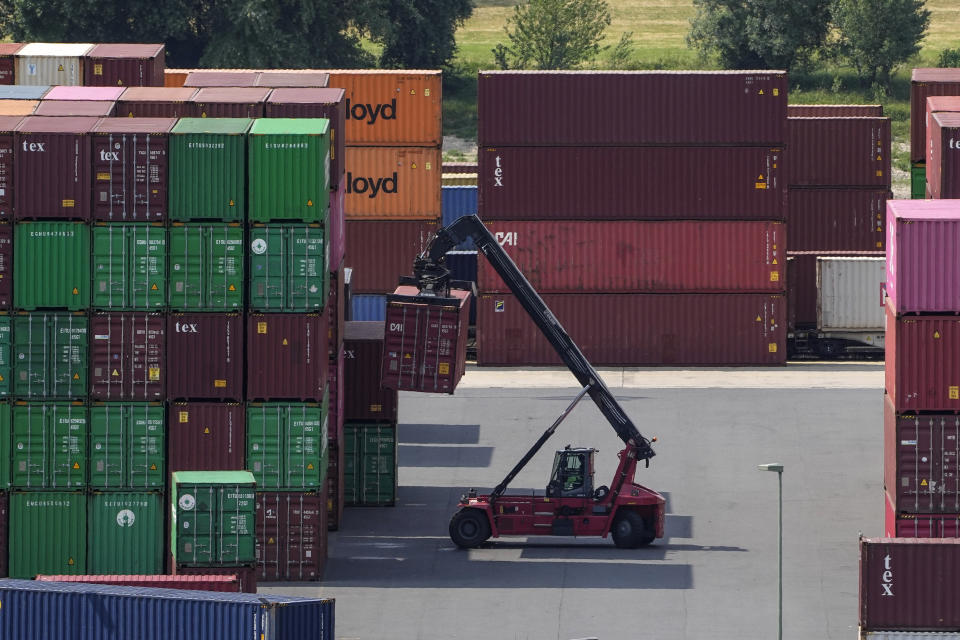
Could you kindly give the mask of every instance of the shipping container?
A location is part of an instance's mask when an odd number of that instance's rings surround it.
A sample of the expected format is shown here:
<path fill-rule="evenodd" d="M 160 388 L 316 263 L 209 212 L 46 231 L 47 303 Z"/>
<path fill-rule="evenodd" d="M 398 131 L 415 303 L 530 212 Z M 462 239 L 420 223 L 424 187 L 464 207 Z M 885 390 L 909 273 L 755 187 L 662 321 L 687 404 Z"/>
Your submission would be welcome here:
<path fill-rule="evenodd" d="M 891 182 L 891 122 L 889 118 L 788 118 L 789 154 L 787 179 L 790 186 L 834 186 L 849 185 L 889 187 Z"/>
<path fill-rule="evenodd" d="M 246 395 L 248 400 L 288 400 L 317 401 L 322 400 L 326 383 L 328 355 L 328 321 L 325 314 L 250 314 L 247 318 L 247 390 Z"/>
<path fill-rule="evenodd" d="M 0 85 L 15 85 L 16 53 L 25 46 L 23 43 L 0 43 Z"/>
<path fill-rule="evenodd" d="M 460 217 L 478 214 L 478 191 L 476 185 L 473 186 L 443 186 L 441 193 L 441 207 L 442 213 L 441 222 L 443 227 L 447 227 Z M 476 247 L 472 237 L 456 246 L 456 250 L 475 250 Z"/>
<path fill-rule="evenodd" d="M 186 87 L 255 87 L 261 72 L 253 70 L 187 70 L 186 77 L 181 86 Z"/>
<path fill-rule="evenodd" d="M 179 88 L 184 86 L 184 83 L 191 70 L 187 69 L 164 69 L 164 87 L 175 88 Z"/>
<path fill-rule="evenodd" d="M 788 326 L 790 330 L 816 328 L 818 320 L 818 305 L 817 268 L 818 258 L 874 258 L 885 259 L 885 251 L 865 251 L 861 252 L 851 251 L 792 251 L 787 253 L 787 266 Z"/>
<path fill-rule="evenodd" d="M 328 327 L 328 355 L 330 361 L 335 361 L 343 343 L 343 325 L 346 314 L 346 295 L 344 279 L 344 268 L 342 264 L 337 271 L 333 271 L 330 275 L 330 281 L 329 295 L 326 306 L 326 311 Z"/>
<path fill-rule="evenodd" d="M 886 348 L 886 391 L 893 399 L 897 412 L 921 410 L 926 411 L 960 411 L 960 315 L 897 316 L 892 305 L 888 302 L 887 309 L 885 344 Z"/>
<path fill-rule="evenodd" d="M 356 420 L 368 422 L 397 422 L 398 391 L 381 386 L 381 369 L 384 356 L 385 325 L 383 321 L 368 322 L 350 321 L 344 324 L 344 396 L 343 413 L 345 421 Z"/>
<path fill-rule="evenodd" d="M 5 116 L 21 116 L 33 115 L 40 102 L 39 100 L 0 100 L 0 115 Z M 14 127 L 10 127 L 3 130 L 12 132 Z"/>
<path fill-rule="evenodd" d="M 0 223 L 0 310 L 6 310 L 10 309 L 13 301 L 12 291 L 13 279 L 11 271 L 13 264 L 13 258 L 12 243 L 14 232 L 12 224 Z"/>
<path fill-rule="evenodd" d="M 14 212 L 14 171 L 16 150 L 15 143 L 15 131 L 23 117 L 13 116 L 1 116 L 0 121 L 0 220 L 6 221 L 12 219 Z M 1 104 L 6 101 L 0 101 Z"/>
<path fill-rule="evenodd" d="M 246 208 L 246 136 L 253 121 L 243 118 L 181 118 L 170 135 L 169 190 L 169 213 L 172 220 L 207 219 L 212 220 L 244 221 Z"/>
<path fill-rule="evenodd" d="M 255 562 L 255 478 L 248 471 L 180 471 L 172 473 L 170 489 L 171 519 L 170 528 L 171 534 L 170 545 L 176 564 L 184 566 L 227 566 Z"/>
<path fill-rule="evenodd" d="M 476 174 L 478 166 L 476 162 L 442 162 L 442 170 L 444 174 Z"/>
<path fill-rule="evenodd" d="M 93 172 L 94 177 L 93 196 L 93 218 L 100 221 L 117 222 L 152 222 L 165 220 L 167 215 L 168 137 L 177 120 L 173 118 L 106 118 L 97 123 L 92 132 Z"/>
<path fill-rule="evenodd" d="M 478 183 L 478 173 L 443 173 L 441 176 L 441 184 L 443 187 L 452 186 L 465 186 L 476 187 Z"/>
<path fill-rule="evenodd" d="M 329 399 L 328 438 L 331 443 L 342 442 L 345 407 L 345 349 L 342 344 L 338 350 L 338 355 L 330 362 L 328 379 Z"/>
<path fill-rule="evenodd" d="M 887 188 L 874 189 L 854 188 L 823 189 L 791 188 L 788 192 L 788 215 L 787 234 L 789 238 L 788 245 L 791 251 L 859 251 L 882 250 L 885 246 L 885 235 L 886 201 L 892 196 Z"/>
<path fill-rule="evenodd" d="M 90 397 L 99 400 L 140 400 L 161 401 L 165 399 L 165 318 L 160 313 L 97 313 L 91 316 L 90 339 Z"/>
<path fill-rule="evenodd" d="M 865 331 L 883 333 L 885 325 L 885 318 L 883 288 L 886 267 L 884 258 L 854 257 L 819 257 L 817 261 L 818 327 L 821 331 Z"/>
<path fill-rule="evenodd" d="M 940 112 L 933 114 L 928 125 L 928 150 L 926 162 L 926 179 L 927 189 L 931 197 L 937 199 L 953 199 L 960 198 L 960 151 L 960 113 Z"/>
<path fill-rule="evenodd" d="M 786 224 L 778 222 L 682 221 L 496 221 L 486 225 L 538 293 L 582 292 L 586 293 L 647 292 L 783 292 L 785 287 Z M 478 289 L 482 292 L 508 292 L 509 288 L 486 259 L 478 263 Z"/>
<path fill-rule="evenodd" d="M 824 104 L 787 104 L 787 117 L 883 117 L 883 106 L 879 104 L 871 105 L 849 104 L 828 105 Z"/>
<path fill-rule="evenodd" d="M 243 400 L 244 345 L 242 316 L 235 313 L 210 313 L 202 314 L 170 313 L 167 318 L 167 391 L 169 400 L 194 399 Z"/>
<path fill-rule="evenodd" d="M 169 228 L 169 306 L 171 310 L 190 311 L 194 310 L 215 311 L 228 311 L 243 308 L 244 256 L 244 229 L 237 223 L 183 224 L 178 223 Z"/>
<path fill-rule="evenodd" d="M 90 475 L 89 484 L 93 489 L 110 490 L 122 490 L 137 489 L 147 491 L 163 491 L 166 479 L 166 427 L 163 403 L 108 403 L 96 402 L 90 408 Z"/>
<path fill-rule="evenodd" d="M 93 243 L 93 278 L 92 307 L 97 309 L 157 310 L 165 308 L 167 303 L 167 229 L 159 224 L 99 224 L 92 227 Z"/>
<path fill-rule="evenodd" d="M 265 70 L 260 73 L 256 81 L 256 86 L 274 88 L 326 88 L 329 84 L 329 72 L 306 69 L 292 69 L 290 70 Z"/>
<path fill-rule="evenodd" d="M 126 44 L 107 43 L 95 45 L 84 57 L 84 84 L 90 86 L 162 87 L 164 83 L 165 57 L 165 48 L 163 44 Z"/>
<path fill-rule="evenodd" d="M 344 505 L 349 506 L 376 506 L 393 505 L 397 497 L 397 423 L 349 423 L 345 424 L 343 445 L 344 451 Z"/>
<path fill-rule="evenodd" d="M 7 490 L 12 486 L 11 463 L 12 429 L 12 405 L 5 401 L 0 404 L 0 499 L 5 500 Z M 0 542 L 5 542 L 3 535 L 3 530 L 6 526 L 6 518 L 5 513 L 0 515 Z M 4 562 L 6 547 L 3 543 L 0 547 L 0 565 Z M 6 502 L 0 502 L 0 509 L 6 509 Z M 6 572 L 0 571 L 0 577 L 4 577 Z M 4 564 L 0 569 L 6 569 Z"/>
<path fill-rule="evenodd" d="M 437 221 L 357 220 L 347 220 L 345 226 L 346 250 L 345 266 L 353 268 L 351 287 L 353 293 L 371 293 L 383 295 L 394 290 L 400 276 L 411 274 L 414 260 L 426 249 L 437 230 Z"/>
<path fill-rule="evenodd" d="M 241 469 L 245 467 L 245 410 L 242 404 L 190 402 L 186 403 L 170 403 L 168 414 L 168 438 L 169 454 L 167 462 L 168 472 L 199 470 L 208 471 L 223 471 Z"/>
<path fill-rule="evenodd" d="M 84 58 L 95 45 L 86 43 L 32 43 L 24 45 L 16 54 L 16 83 L 22 85 L 84 85 Z"/>
<path fill-rule="evenodd" d="M 255 121 L 248 134 L 248 217 L 251 222 L 280 222 L 284 221 L 325 222 L 329 208 L 330 172 L 330 150 L 329 121 L 321 118 L 263 118 Z"/>
<path fill-rule="evenodd" d="M 960 95 L 960 69 L 954 68 L 913 68 L 911 78 L 910 107 L 910 129 L 911 153 L 910 158 L 911 162 L 919 162 L 924 161 L 926 153 L 926 110 L 927 98 L 931 96 L 955 96 Z"/>
<path fill-rule="evenodd" d="M 89 320 L 84 313 L 42 313 L 17 314 L 13 319 L 13 395 L 18 398 L 41 399 L 81 399 L 87 396 L 89 359 L 88 354 L 88 332 Z"/>
<path fill-rule="evenodd" d="M 387 296 L 387 312 L 383 362 L 381 372 L 381 384 L 386 387 L 401 390 L 453 394 L 465 371 L 469 317 L 472 295 L 470 290 L 450 289 L 448 298 L 420 296 L 416 286 L 398 286 L 394 293 Z"/>
<path fill-rule="evenodd" d="M 343 471 L 344 467 L 343 438 L 341 433 L 341 438 L 336 442 L 331 442 L 329 446 L 329 463 L 327 475 L 327 526 L 329 531 L 339 530 L 343 520 L 343 512 L 345 499 L 344 490 L 344 480 Z"/>
<path fill-rule="evenodd" d="M 262 311 L 305 312 L 322 310 L 326 302 L 326 296 L 329 285 L 325 228 L 321 225 L 272 224 L 252 226 L 249 232 L 250 259 L 249 294 L 248 307 L 252 310 Z"/>
<path fill-rule="evenodd" d="M 130 637 L 132 628 L 139 640 L 168 640 L 175 637 L 201 637 L 207 640 L 306 640 L 334 640 L 334 599 L 302 598 L 274 595 L 203 592 L 108 585 L 9 580 L 0 583 L 0 590 L 6 614 L 0 619 L 0 637 L 59 639 L 68 635 L 74 640 L 122 640 Z"/>
<path fill-rule="evenodd" d="M 446 267 L 450 270 L 451 279 L 460 281 L 476 283 L 478 279 L 478 251 L 450 251 L 445 254 Z M 476 312 L 477 304 L 475 300 L 472 300 L 470 305 L 469 320 L 471 326 L 476 325 Z"/>
<path fill-rule="evenodd" d="M 430 148 L 410 147 L 349 147 L 346 156 L 346 219 L 362 219 L 437 220 L 441 217 L 441 149 L 437 147 Z"/>
<path fill-rule="evenodd" d="M 369 321 L 384 322 L 386 318 L 386 295 L 368 294 L 352 295 L 352 310 L 351 319 L 355 321 Z"/>
<path fill-rule="evenodd" d="M 165 505 L 162 493 L 154 492 L 96 492 L 89 497 L 88 530 L 88 553 L 87 570 L 93 574 L 158 574 L 164 571 L 164 535 Z"/>
<path fill-rule="evenodd" d="M 19 85 L 0 85 L 0 100 L 41 100 L 51 87 L 49 85 L 29 86 Z"/>
<path fill-rule="evenodd" d="M 345 135 L 346 103 L 344 90 L 339 88 L 279 88 L 273 90 L 265 104 L 265 117 L 270 118 L 324 118 L 329 120 L 330 160 L 330 189 L 335 190 L 343 183 L 345 144 Z"/>
<path fill-rule="evenodd" d="M 87 498 L 83 492 L 61 492 L 15 491 L 10 493 L 9 524 L 9 577 L 31 579 L 38 574 L 87 574 Z M 0 622 L 0 637 L 7 637 L 10 628 L 1 626 L 9 623 L 9 614 L 18 611 L 17 606 L 4 597 L 5 616 L 0 617 L 4 622 Z M 0 591 L 9 585 L 10 581 L 0 581 Z M 12 637 L 25 633 L 21 626 Z M 34 637 L 48 637 L 42 634 Z"/>
<path fill-rule="evenodd" d="M 14 227 L 14 245 L 17 249 L 14 255 L 14 309 L 33 310 L 47 308 L 78 310 L 89 308 L 90 301 L 90 228 L 81 222 L 50 222 L 33 221 L 17 223 Z"/>
<path fill-rule="evenodd" d="M 196 104 L 197 117 L 204 118 L 264 118 L 265 100 L 269 97 L 271 89 L 256 87 L 208 87 L 200 89 L 190 100 Z"/>
<path fill-rule="evenodd" d="M 951 112 L 953 113 L 960 112 L 960 95 L 952 96 L 932 96 L 927 98 L 926 105 L 925 126 L 927 130 L 927 141 L 925 142 L 927 151 L 925 153 L 924 160 L 926 159 L 926 155 L 929 151 L 929 131 L 933 114 L 940 112 Z"/>
<path fill-rule="evenodd" d="M 327 508 L 325 493 L 257 492 L 256 501 L 257 574 L 260 581 L 316 581 L 322 578 L 327 556 Z"/>
<path fill-rule="evenodd" d="M 895 511 L 893 498 L 887 490 L 886 494 L 885 537 L 910 538 L 928 538 L 933 539 L 956 538 L 960 537 L 960 514 L 939 515 L 935 514 L 916 514 Z"/>
<path fill-rule="evenodd" d="M 53 86 L 44 96 L 43 100 L 74 101 L 105 101 L 114 102 L 120 97 L 124 90 L 122 87 L 112 86 Z"/>
<path fill-rule="evenodd" d="M 249 403 L 247 410 L 247 452 L 245 468 L 255 475 L 258 489 L 321 489 L 325 480 L 328 457 L 327 447 L 329 411 L 329 398 L 325 393 L 321 403 Z"/>
<path fill-rule="evenodd" d="M 911 199 L 922 199 L 926 198 L 926 170 L 925 163 L 912 163 L 910 172 L 911 182 Z"/>
<path fill-rule="evenodd" d="M 328 240 L 328 268 L 332 271 L 344 265 L 346 246 L 345 231 L 346 224 L 345 213 L 345 201 L 346 187 L 345 182 L 341 180 L 336 190 L 330 192 L 330 206 L 326 228 Z"/>
<path fill-rule="evenodd" d="M 90 171 L 91 143 L 91 130 L 98 120 L 90 117 L 66 117 L 50 118 L 31 116 L 22 119 L 15 132 L 15 218 L 61 218 L 89 220 L 91 204 L 91 175 Z"/>
<path fill-rule="evenodd" d="M 542 299 L 589 361 L 596 365 L 642 366 L 647 365 L 785 365 L 786 323 L 786 301 L 783 295 L 755 294 L 545 294 Z M 485 366 L 560 365 L 560 358 L 515 297 L 509 294 L 482 294 L 479 300 L 477 319 L 477 363 Z"/>
<path fill-rule="evenodd" d="M 220 575 L 229 576 L 235 578 L 239 581 L 239 591 L 243 593 L 257 593 L 257 584 L 256 571 L 254 565 L 249 565 L 229 567 L 190 567 L 178 566 L 172 562 L 172 569 L 171 573 L 176 577 L 195 576 L 207 577 L 215 575 Z"/>
<path fill-rule="evenodd" d="M 190 100 L 197 92 L 197 88 L 186 88 L 156 87 L 128 87 L 118 100 L 116 106 L 116 117 L 123 117 L 179 118 L 188 117 L 197 117 L 196 104 Z"/>
<path fill-rule="evenodd" d="M 28 403 L 18 402 L 12 409 L 12 483 L 13 487 L 37 490 L 66 489 L 81 488 L 88 485 L 87 464 L 89 457 L 88 411 L 81 403 Z"/>
<path fill-rule="evenodd" d="M 9 548 L 8 544 L 9 518 L 9 495 L 7 491 L 0 491 L 0 577 L 4 578 L 8 576 L 8 566 Z"/>
<path fill-rule="evenodd" d="M 49 582 L 75 582 L 119 586 L 208 591 L 227 592 L 241 592 L 239 578 L 235 575 L 143 575 L 119 574 L 117 575 L 38 575 L 34 580 Z"/>
<path fill-rule="evenodd" d="M 480 217 L 485 221 L 498 220 L 628 219 L 781 220 L 785 218 L 786 185 L 783 154 L 780 149 L 761 147 L 500 147 L 480 149 L 478 156 L 480 165 L 478 205 Z"/>
<path fill-rule="evenodd" d="M 438 147 L 442 144 L 442 72 L 435 70 L 361 70 L 341 69 L 330 71 L 329 87 L 344 87 L 346 102 L 346 121 L 345 140 L 347 145 L 413 146 Z M 436 169 L 439 176 L 439 161 Z"/>
<path fill-rule="evenodd" d="M 886 292 L 896 313 L 952 313 L 960 311 L 960 242 L 960 202 L 948 200 L 889 200 L 887 204 L 887 260 Z"/>
<path fill-rule="evenodd" d="M 111 101 L 67 100 L 43 100 L 37 106 L 33 115 L 39 116 L 68 117 L 111 117 L 115 115 L 116 103 Z"/>

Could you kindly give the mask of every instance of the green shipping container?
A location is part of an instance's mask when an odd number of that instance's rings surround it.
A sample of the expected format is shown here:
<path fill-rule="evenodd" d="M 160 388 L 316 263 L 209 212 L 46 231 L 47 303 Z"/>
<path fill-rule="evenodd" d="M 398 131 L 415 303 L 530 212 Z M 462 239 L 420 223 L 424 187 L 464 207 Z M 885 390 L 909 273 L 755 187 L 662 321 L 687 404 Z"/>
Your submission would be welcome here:
<path fill-rule="evenodd" d="M 103 224 L 93 227 L 93 280 L 92 305 L 95 309 L 110 310 L 154 310 L 164 308 L 167 302 L 167 231 L 165 227 L 152 224 Z"/>
<path fill-rule="evenodd" d="M 87 309 L 90 304 L 90 230 L 86 224 L 79 222 L 22 222 L 15 225 L 14 242 L 14 308 L 20 310 L 32 310 L 50 308 L 73 310 Z"/>
<path fill-rule="evenodd" d="M 913 163 L 911 167 L 911 199 L 926 199 L 926 172 L 925 163 Z"/>
<path fill-rule="evenodd" d="M 170 264 L 169 289 L 169 305 L 172 311 L 231 311 L 243 308 L 244 257 L 244 232 L 241 226 L 234 224 L 176 224 L 169 229 Z"/>
<path fill-rule="evenodd" d="M 259 489 L 308 489 L 321 487 L 326 477 L 328 410 L 328 391 L 325 391 L 323 404 L 307 403 L 251 403 L 247 409 L 247 469 L 253 473 Z"/>
<path fill-rule="evenodd" d="M 90 409 L 90 487 L 98 489 L 138 489 L 158 491 L 165 487 L 165 415 L 163 403 L 136 403 L 96 403 Z"/>
<path fill-rule="evenodd" d="M 5 398 L 11 395 L 11 384 L 13 377 L 11 362 L 12 336 L 12 318 L 8 315 L 4 314 L 0 316 L 0 398 Z"/>
<path fill-rule="evenodd" d="M 255 478 L 249 471 L 182 471 L 171 474 L 171 551 L 178 566 L 228 566 L 255 562 Z"/>
<path fill-rule="evenodd" d="M 12 478 L 11 473 L 12 411 L 11 405 L 7 402 L 0 402 L 0 490 L 5 490 L 10 487 Z M 2 539 L 2 534 L 0 534 L 0 539 Z M 0 553 L 3 553 L 2 547 Z"/>
<path fill-rule="evenodd" d="M 88 573 L 93 574 L 125 574 L 148 575 L 164 573 L 164 499 L 160 492 L 94 492 L 89 498 L 88 527 L 89 554 L 87 561 Z"/>
<path fill-rule="evenodd" d="M 13 395 L 22 399 L 75 399 L 86 398 L 88 391 L 88 319 L 86 315 L 75 313 L 29 313 L 15 316 L 13 322 L 13 336 L 14 372 Z"/>
<path fill-rule="evenodd" d="M 169 143 L 169 216 L 171 220 L 201 220 L 244 221 L 246 201 L 246 154 L 247 134 L 253 121 L 245 118 L 182 118 L 172 130 Z"/>
<path fill-rule="evenodd" d="M 249 309 L 257 311 L 302 312 L 321 311 L 326 303 L 327 292 L 329 287 L 328 254 L 325 225 L 258 225 L 250 229 L 249 240 L 250 255 L 249 278 Z"/>
<path fill-rule="evenodd" d="M 397 487 L 396 425 L 387 423 L 381 424 L 363 424 L 349 423 L 344 426 L 344 505 L 369 506 L 391 505 L 395 503 Z"/>
<path fill-rule="evenodd" d="M 255 120 L 249 134 L 248 146 L 249 158 L 249 218 L 251 222 L 297 221 L 310 222 L 324 222 L 329 208 L 330 159 L 329 120 L 321 118 L 265 118 Z"/>
<path fill-rule="evenodd" d="M 12 492 L 10 496 L 9 521 L 9 578 L 32 579 L 39 574 L 56 575 L 87 574 L 87 498 L 82 492 Z"/>
<path fill-rule="evenodd" d="M 80 403 L 17 403 L 12 409 L 12 485 L 17 488 L 40 489 L 66 489 L 87 486 L 88 430 L 88 408 Z"/>

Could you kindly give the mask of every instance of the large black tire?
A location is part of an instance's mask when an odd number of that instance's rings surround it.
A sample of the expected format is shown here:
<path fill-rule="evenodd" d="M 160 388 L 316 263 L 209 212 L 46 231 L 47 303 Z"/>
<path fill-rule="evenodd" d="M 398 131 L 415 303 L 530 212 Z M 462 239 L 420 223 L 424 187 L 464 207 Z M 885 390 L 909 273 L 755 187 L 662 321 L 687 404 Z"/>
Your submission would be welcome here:
<path fill-rule="evenodd" d="M 469 508 L 460 510 L 454 514 L 450 521 L 449 530 L 450 537 L 457 546 L 463 548 L 473 548 L 477 547 L 489 538 L 491 533 L 489 522 L 485 513 L 477 509 Z"/>
<path fill-rule="evenodd" d="M 641 545 L 642 541 L 648 536 L 643 518 L 639 514 L 634 511 L 628 510 L 621 510 L 617 516 L 612 528 L 612 535 L 614 543 L 618 548 L 635 548 Z"/>
<path fill-rule="evenodd" d="M 649 518 L 645 518 L 644 521 L 645 529 L 644 533 L 641 537 L 637 546 L 640 547 L 648 546 L 656 540 L 656 535 L 654 522 Z"/>

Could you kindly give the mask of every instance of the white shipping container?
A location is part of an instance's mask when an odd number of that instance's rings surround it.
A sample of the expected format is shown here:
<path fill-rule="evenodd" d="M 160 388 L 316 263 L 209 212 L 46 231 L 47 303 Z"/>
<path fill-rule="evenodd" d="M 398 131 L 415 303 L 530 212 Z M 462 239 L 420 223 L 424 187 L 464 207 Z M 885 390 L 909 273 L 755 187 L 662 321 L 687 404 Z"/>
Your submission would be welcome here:
<path fill-rule="evenodd" d="M 72 86 L 83 85 L 83 57 L 95 45 L 84 43 L 30 43 L 16 53 L 16 83 L 22 85 L 67 85 Z"/>
<path fill-rule="evenodd" d="M 883 285 L 886 275 L 885 259 L 881 257 L 817 257 L 818 327 L 819 331 L 862 331 L 883 332 L 885 327 Z"/>

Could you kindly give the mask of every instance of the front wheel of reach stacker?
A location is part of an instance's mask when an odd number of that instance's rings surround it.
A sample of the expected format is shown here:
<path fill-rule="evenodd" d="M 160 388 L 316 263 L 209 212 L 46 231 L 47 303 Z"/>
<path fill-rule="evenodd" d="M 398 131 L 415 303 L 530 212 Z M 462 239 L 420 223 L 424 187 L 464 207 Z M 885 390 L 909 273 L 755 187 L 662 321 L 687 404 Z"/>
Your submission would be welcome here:
<path fill-rule="evenodd" d="M 449 531 L 450 537 L 457 546 L 463 548 L 475 548 L 489 538 L 491 532 L 489 522 L 485 513 L 477 509 L 460 509 L 450 520 Z"/>

